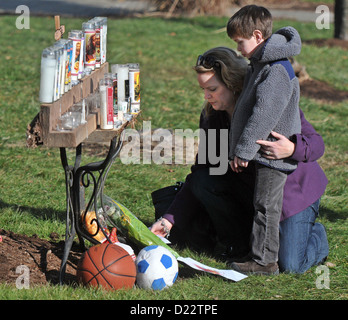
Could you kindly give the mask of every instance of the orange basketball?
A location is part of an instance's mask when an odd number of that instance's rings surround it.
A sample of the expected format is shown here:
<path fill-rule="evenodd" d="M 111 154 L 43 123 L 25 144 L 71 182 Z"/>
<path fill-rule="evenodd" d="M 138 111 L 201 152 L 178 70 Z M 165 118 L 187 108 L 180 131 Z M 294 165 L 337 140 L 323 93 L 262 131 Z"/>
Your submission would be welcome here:
<path fill-rule="evenodd" d="M 136 268 L 135 263 L 132 258 L 128 253 L 128 252 L 118 245 L 107 243 L 103 243 L 92 247 L 82 255 L 77 267 L 77 280 L 81 283 L 85 285 L 98 287 L 99 286 L 109 289 L 132 288 L 136 279 Z"/>

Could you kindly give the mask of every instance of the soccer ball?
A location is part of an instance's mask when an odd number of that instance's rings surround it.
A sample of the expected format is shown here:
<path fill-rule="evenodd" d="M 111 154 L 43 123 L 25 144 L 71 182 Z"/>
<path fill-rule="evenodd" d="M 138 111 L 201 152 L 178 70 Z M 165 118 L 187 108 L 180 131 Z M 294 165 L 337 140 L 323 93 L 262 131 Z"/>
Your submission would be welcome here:
<path fill-rule="evenodd" d="M 136 277 L 136 281 L 137 285 L 141 288 L 148 289 L 161 290 L 167 287 L 172 286 L 176 279 L 178 275 L 178 263 L 176 259 L 170 251 L 165 248 L 161 246 L 156 245 L 152 245 L 144 248 L 140 251 L 135 261 L 137 273 Z"/>

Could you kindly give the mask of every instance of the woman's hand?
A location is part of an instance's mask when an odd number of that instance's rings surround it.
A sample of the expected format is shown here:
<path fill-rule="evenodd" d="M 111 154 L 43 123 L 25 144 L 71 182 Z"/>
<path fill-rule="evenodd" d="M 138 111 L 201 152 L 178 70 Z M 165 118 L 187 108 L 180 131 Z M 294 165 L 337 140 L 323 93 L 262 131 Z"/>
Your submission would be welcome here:
<path fill-rule="evenodd" d="M 156 235 L 158 235 L 162 237 L 166 237 L 173 226 L 171 222 L 164 218 L 162 218 L 154 223 L 151 227 L 150 231 L 154 233 Z"/>
<path fill-rule="evenodd" d="M 262 146 L 261 147 L 261 152 L 263 153 L 263 157 L 264 157 L 271 160 L 282 159 L 290 157 L 294 152 L 295 150 L 295 144 L 289 140 L 289 139 L 282 135 L 276 132 L 272 131 L 271 133 L 273 137 L 274 137 L 278 140 L 273 142 L 264 140 L 258 140 L 255 142 Z"/>

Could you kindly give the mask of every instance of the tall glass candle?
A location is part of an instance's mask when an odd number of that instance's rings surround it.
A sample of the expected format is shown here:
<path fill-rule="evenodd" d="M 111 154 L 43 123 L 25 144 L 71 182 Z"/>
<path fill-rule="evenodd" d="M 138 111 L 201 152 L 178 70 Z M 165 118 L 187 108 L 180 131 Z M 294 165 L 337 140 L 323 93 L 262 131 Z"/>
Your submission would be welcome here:
<path fill-rule="evenodd" d="M 68 35 L 69 39 L 72 41 L 73 45 L 71 68 L 71 80 L 73 81 L 78 79 L 79 69 L 80 69 L 81 51 L 81 41 L 80 32 L 76 31 L 70 31 Z"/>
<path fill-rule="evenodd" d="M 93 70 L 95 69 L 96 57 L 96 34 L 95 27 L 94 23 L 90 22 L 86 22 L 82 24 L 82 29 L 84 33 L 85 49 L 85 67 L 89 67 Z"/>
<path fill-rule="evenodd" d="M 140 109 L 140 71 L 139 64 L 137 63 L 131 63 L 133 64 L 129 64 L 129 96 L 131 100 L 131 112 L 138 112 Z"/>
<path fill-rule="evenodd" d="M 117 74 L 117 95 L 118 105 L 122 102 L 127 100 L 129 96 L 129 66 L 126 64 L 116 64 L 111 66 L 113 67 L 111 68 L 112 72 Z"/>
<path fill-rule="evenodd" d="M 62 50 L 58 47 L 54 46 L 55 54 L 57 62 L 56 67 L 55 74 L 54 87 L 54 91 L 53 100 L 56 101 L 59 99 L 60 95 L 60 83 L 59 78 L 60 80 L 61 66 L 61 52 Z"/>
<path fill-rule="evenodd" d="M 39 98 L 41 103 L 53 103 L 54 84 L 56 67 L 56 62 L 57 64 L 55 53 L 53 48 L 46 48 L 42 51 L 41 62 L 40 87 Z"/>
<path fill-rule="evenodd" d="M 101 101 L 100 110 L 100 125 L 101 129 L 113 129 L 113 125 L 114 121 L 113 116 L 113 99 L 112 90 L 113 92 L 112 82 L 108 79 L 102 79 L 99 81 L 100 103 Z"/>
<path fill-rule="evenodd" d="M 93 23 L 95 23 L 95 32 L 96 30 L 95 39 L 96 37 L 95 44 L 96 42 L 95 51 L 95 66 L 96 68 L 100 68 L 101 64 L 101 26 L 101 22 L 98 20 L 97 20 Z"/>

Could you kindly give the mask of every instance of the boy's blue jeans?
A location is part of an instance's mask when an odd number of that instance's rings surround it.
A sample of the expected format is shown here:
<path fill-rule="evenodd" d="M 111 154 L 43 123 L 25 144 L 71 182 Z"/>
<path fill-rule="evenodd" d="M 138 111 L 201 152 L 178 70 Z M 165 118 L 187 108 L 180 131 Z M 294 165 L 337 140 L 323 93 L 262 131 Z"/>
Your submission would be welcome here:
<path fill-rule="evenodd" d="M 317 201 L 301 212 L 280 222 L 279 228 L 280 238 L 279 260 L 278 264 L 281 271 L 284 272 L 303 273 L 308 270 L 311 266 L 316 265 L 323 261 L 329 254 L 329 248 L 326 231 L 323 225 L 315 221 L 319 213 L 319 206 L 320 200 Z"/>

